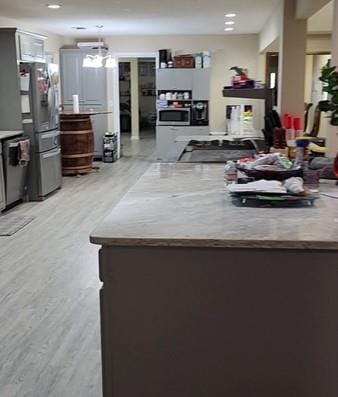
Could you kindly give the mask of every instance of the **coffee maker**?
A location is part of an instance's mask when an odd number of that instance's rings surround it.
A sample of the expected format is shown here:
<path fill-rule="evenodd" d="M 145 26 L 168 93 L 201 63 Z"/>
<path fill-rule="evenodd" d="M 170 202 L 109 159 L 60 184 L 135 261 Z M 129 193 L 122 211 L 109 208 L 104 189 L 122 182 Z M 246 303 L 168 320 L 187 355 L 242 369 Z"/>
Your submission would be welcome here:
<path fill-rule="evenodd" d="M 193 101 L 192 105 L 191 114 L 191 125 L 194 126 L 208 126 L 209 124 L 209 116 L 208 101 Z"/>

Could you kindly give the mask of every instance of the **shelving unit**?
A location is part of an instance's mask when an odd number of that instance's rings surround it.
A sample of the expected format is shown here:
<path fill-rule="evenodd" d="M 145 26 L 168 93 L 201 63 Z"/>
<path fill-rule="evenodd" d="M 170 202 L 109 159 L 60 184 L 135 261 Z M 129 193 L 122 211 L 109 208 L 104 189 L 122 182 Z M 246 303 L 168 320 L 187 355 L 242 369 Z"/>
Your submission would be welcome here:
<path fill-rule="evenodd" d="M 229 98 L 257 99 L 264 100 L 265 102 L 265 114 L 269 113 L 273 110 L 273 106 L 275 94 L 275 89 L 269 89 L 265 88 L 261 89 L 255 88 L 250 89 L 242 88 L 235 89 L 223 88 L 223 96 Z"/>
<path fill-rule="evenodd" d="M 119 79 L 120 101 L 120 120 L 121 132 L 129 132 L 131 128 L 131 96 L 130 89 L 131 91 L 130 70 L 130 62 L 119 62 Z"/>
<path fill-rule="evenodd" d="M 140 58 L 139 61 L 139 95 L 140 117 L 140 130 L 145 129 L 154 129 L 156 122 L 156 91 L 155 68 L 156 64 L 154 59 L 150 58 Z"/>

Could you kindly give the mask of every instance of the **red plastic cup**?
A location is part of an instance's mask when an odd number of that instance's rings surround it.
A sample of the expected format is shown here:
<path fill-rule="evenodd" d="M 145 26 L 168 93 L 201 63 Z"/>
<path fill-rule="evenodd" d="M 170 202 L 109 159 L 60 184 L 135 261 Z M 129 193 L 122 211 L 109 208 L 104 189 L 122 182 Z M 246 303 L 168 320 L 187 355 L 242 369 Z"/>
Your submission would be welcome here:
<path fill-rule="evenodd" d="M 290 115 L 288 114 L 284 114 L 283 117 L 283 127 L 287 129 L 290 129 L 292 124 L 290 123 L 292 123 L 292 119 Z"/>
<path fill-rule="evenodd" d="M 293 126 L 295 131 L 299 131 L 302 130 L 301 119 L 302 118 L 297 117 L 295 118 L 294 118 L 293 122 Z"/>

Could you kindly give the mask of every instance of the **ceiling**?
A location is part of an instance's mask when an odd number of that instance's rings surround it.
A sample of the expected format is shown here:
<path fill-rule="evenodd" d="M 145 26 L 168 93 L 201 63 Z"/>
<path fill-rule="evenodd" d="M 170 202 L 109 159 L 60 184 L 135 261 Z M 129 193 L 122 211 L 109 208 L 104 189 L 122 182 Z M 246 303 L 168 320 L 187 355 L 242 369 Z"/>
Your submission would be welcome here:
<path fill-rule="evenodd" d="M 311 17 L 309 18 L 308 23 L 308 29 L 309 33 L 318 34 L 324 33 L 328 33 L 332 31 L 333 21 L 333 1 L 331 1 L 325 6 L 315 14 Z"/>
<path fill-rule="evenodd" d="M 41 29 L 67 36 L 78 37 L 97 37 L 97 25 L 104 25 L 103 35 L 146 35 L 181 34 L 234 34 L 257 33 L 261 30 L 279 0 L 170 0 L 166 1 L 158 0 L 61 0 L 63 6 L 57 10 L 48 9 L 45 4 L 55 2 L 51 0 L 1 0 L 0 11 L 1 16 L 16 19 L 26 23 L 37 25 Z M 233 32 L 224 32 L 224 14 L 230 12 L 237 13 L 235 28 Z M 71 28 L 77 26 L 83 26 L 88 30 L 78 31 Z"/>

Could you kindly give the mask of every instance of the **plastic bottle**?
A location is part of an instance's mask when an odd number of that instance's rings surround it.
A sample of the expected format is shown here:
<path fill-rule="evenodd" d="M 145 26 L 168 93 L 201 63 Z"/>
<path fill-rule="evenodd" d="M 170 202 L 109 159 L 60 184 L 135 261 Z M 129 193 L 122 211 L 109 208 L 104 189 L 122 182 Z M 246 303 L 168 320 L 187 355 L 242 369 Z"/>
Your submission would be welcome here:
<path fill-rule="evenodd" d="M 288 146 L 293 144 L 295 139 L 295 135 L 294 131 L 292 127 L 292 117 L 288 114 L 284 114 L 283 117 L 283 127 L 285 128 L 286 132 L 286 138 Z"/>

